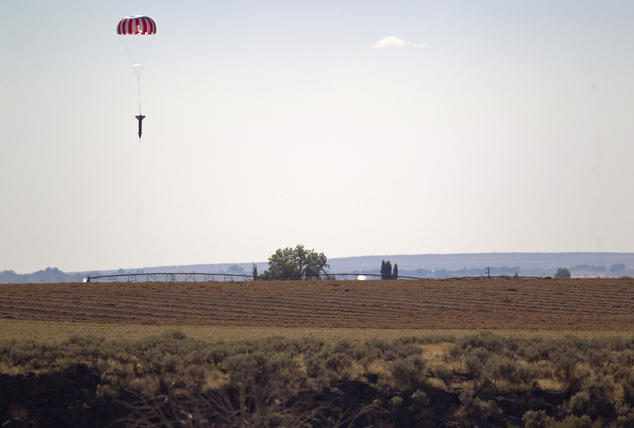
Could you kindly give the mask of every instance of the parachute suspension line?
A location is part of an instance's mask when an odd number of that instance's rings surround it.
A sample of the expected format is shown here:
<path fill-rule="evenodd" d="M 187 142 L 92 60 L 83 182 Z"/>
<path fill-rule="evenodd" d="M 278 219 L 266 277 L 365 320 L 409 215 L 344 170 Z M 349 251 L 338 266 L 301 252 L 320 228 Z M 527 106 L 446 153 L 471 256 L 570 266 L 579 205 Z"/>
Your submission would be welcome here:
<path fill-rule="evenodd" d="M 141 115 L 141 85 L 140 78 L 138 78 L 138 103 L 139 115 Z"/>
<path fill-rule="evenodd" d="M 139 142 L 141 141 L 142 131 L 142 120 L 146 117 L 142 115 L 141 110 L 141 83 L 140 74 L 137 75 L 138 89 L 138 115 L 134 117 L 138 120 L 138 130 Z"/>

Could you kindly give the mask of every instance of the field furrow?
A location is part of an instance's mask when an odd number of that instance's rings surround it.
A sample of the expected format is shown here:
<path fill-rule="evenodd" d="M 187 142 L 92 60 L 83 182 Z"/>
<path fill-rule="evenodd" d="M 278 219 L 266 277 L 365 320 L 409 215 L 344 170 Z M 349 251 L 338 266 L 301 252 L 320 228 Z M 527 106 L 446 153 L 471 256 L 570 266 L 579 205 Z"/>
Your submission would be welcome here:
<path fill-rule="evenodd" d="M 168 283 L 18 284 L 0 285 L 0 317 L 30 320 L 112 322 L 175 325 L 262 326 L 387 328 L 465 328 L 634 330 L 634 282 L 630 279 L 575 279 L 571 280 L 521 279 L 456 279 L 452 280 L 389 281 L 315 281 Z"/>

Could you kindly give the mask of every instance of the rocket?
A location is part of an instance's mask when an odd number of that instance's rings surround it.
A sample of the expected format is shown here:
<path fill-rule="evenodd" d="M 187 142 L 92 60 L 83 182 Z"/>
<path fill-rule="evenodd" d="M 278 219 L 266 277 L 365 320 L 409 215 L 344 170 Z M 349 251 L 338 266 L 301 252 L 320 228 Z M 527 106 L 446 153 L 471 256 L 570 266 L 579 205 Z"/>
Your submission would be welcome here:
<path fill-rule="evenodd" d="M 138 114 L 140 115 L 135 116 L 138 121 L 138 133 L 139 139 L 141 138 L 142 134 L 142 120 L 146 117 L 143 115 Z"/>

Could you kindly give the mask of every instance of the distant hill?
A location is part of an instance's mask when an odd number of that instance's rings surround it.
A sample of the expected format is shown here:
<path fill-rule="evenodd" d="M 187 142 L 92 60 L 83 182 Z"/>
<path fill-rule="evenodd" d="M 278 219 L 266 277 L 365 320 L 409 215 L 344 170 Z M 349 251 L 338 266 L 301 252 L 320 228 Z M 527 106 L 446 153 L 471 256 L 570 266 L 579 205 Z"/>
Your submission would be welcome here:
<path fill-rule="evenodd" d="M 615 276 L 634 275 L 634 253 L 599 253 L 571 252 L 569 253 L 502 253 L 446 254 L 394 255 L 364 256 L 329 259 L 330 271 L 336 273 L 379 273 L 382 260 L 388 260 L 393 264 L 398 264 L 400 275 L 441 278 L 456 276 L 477 276 L 484 275 L 487 267 L 491 268 L 491 275 L 516 274 L 527 276 L 551 276 L 560 267 L 566 267 L 579 276 Z M 236 263 L 234 264 L 208 264 L 152 267 L 143 269 L 144 272 L 208 272 L 251 273 L 252 263 Z M 267 262 L 258 262 L 257 266 L 260 273 L 267 269 Z M 610 268 L 620 264 L 625 268 L 611 273 Z"/>
<path fill-rule="evenodd" d="M 336 272 L 380 270 L 381 260 L 388 260 L 399 265 L 399 272 L 410 272 L 419 270 L 436 271 L 442 270 L 453 271 L 478 269 L 484 271 L 488 267 L 498 267 L 517 268 L 522 275 L 539 274 L 551 275 L 560 267 L 566 267 L 572 270 L 594 272 L 609 271 L 612 266 L 620 264 L 624 265 L 626 269 L 634 269 L 634 253 L 600 253 L 578 252 L 565 252 L 561 253 L 488 253 L 403 255 L 367 256 L 330 259 L 331 270 Z M 576 268 L 598 268 L 598 270 L 590 269 L 573 269 Z"/>
<path fill-rule="evenodd" d="M 25 274 L 18 274 L 10 270 L 0 271 L 0 283 L 45 283 L 68 282 L 81 282 L 85 275 L 80 272 L 66 273 L 56 268 L 48 267 L 48 268 L 31 273 Z"/>
<path fill-rule="evenodd" d="M 392 264 L 397 263 L 400 270 L 413 271 L 422 269 L 431 271 L 439 270 L 486 269 L 486 267 L 518 267 L 523 272 L 541 271 L 546 270 L 552 274 L 559 267 L 587 266 L 592 267 L 604 266 L 608 271 L 611 265 L 623 264 L 628 268 L 634 269 L 634 253 L 600 253 L 578 252 L 564 252 L 562 253 L 481 253 L 447 254 L 391 255 L 363 256 L 328 259 L 332 272 L 365 272 L 370 273 L 380 271 L 381 260 L 390 260 Z M 224 263 L 149 267 L 143 268 L 144 272 L 206 272 L 251 273 L 252 263 Z M 268 263 L 264 262 L 256 263 L 260 272 L 267 268 Z"/>
<path fill-rule="evenodd" d="M 488 266 L 492 275 L 552 276 L 558 267 L 567 267 L 575 277 L 590 277 L 594 276 L 611 277 L 634 276 L 634 253 L 602 253 L 580 252 L 545 253 L 519 253 L 428 254 L 412 255 L 385 255 L 338 258 L 329 259 L 330 271 L 334 273 L 379 273 L 382 260 L 388 260 L 393 264 L 398 264 L 400 275 L 430 278 L 440 278 L 485 275 Z M 144 272 L 190 272 L 251 274 L 252 263 L 237 263 L 203 264 L 147 267 L 126 269 L 76 272 L 63 272 L 56 268 L 49 268 L 29 274 L 17 274 L 12 271 L 0 271 L 0 283 L 31 282 L 35 283 L 56 282 L 77 282 L 87 275 Z M 265 262 L 257 262 L 258 272 L 262 273 L 269 265 Z"/>

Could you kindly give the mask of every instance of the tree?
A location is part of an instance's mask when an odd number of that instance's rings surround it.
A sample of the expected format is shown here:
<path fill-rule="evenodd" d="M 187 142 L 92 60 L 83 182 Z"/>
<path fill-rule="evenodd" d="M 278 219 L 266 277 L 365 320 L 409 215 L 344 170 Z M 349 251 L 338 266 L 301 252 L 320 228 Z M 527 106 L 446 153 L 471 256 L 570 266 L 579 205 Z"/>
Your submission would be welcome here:
<path fill-rule="evenodd" d="M 398 265 L 395 263 L 391 274 L 393 279 L 398 279 Z"/>
<path fill-rule="evenodd" d="M 621 263 L 619 263 L 612 265 L 610 268 L 610 272 L 614 273 L 623 272 L 626 270 L 626 266 L 625 265 Z"/>
<path fill-rule="evenodd" d="M 238 274 L 242 274 L 244 273 L 244 269 L 240 266 L 235 264 L 233 264 L 227 267 L 227 273 Z"/>
<path fill-rule="evenodd" d="M 288 247 L 283 249 L 279 249 L 272 255 L 268 259 L 269 265 L 269 269 L 262 274 L 265 279 L 310 279 L 319 278 L 320 274 L 326 273 L 326 269 L 330 267 L 327 262 L 326 256 L 322 253 L 318 253 L 313 250 L 306 250 L 303 245 L 298 245 L 294 248 Z"/>
<path fill-rule="evenodd" d="M 253 280 L 257 280 L 258 274 L 257 266 L 254 262 L 252 265 L 252 272 Z"/>
<path fill-rule="evenodd" d="M 559 268 L 554 275 L 554 278 L 564 279 L 568 279 L 572 277 L 571 276 L 570 271 L 566 268 Z"/>
<path fill-rule="evenodd" d="M 381 269 L 381 279 L 385 280 L 389 279 L 392 275 L 392 266 L 390 261 L 388 260 L 389 261 L 382 260 Z"/>

